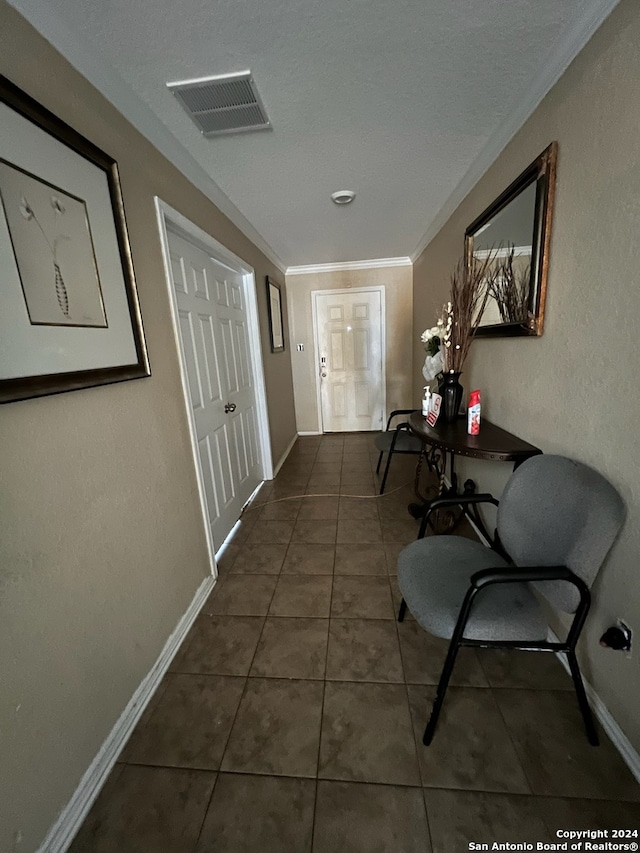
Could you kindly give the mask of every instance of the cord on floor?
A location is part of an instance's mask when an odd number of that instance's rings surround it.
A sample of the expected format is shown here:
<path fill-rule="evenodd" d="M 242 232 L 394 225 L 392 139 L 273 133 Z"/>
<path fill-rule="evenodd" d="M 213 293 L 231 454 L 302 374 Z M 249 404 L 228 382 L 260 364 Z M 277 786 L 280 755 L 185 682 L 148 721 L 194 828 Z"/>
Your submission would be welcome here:
<path fill-rule="evenodd" d="M 404 488 L 408 485 L 412 485 L 413 479 L 389 491 L 382 494 L 370 495 L 361 495 L 334 493 L 308 494 L 295 495 L 267 501 L 254 505 L 248 505 L 243 508 L 240 515 L 241 518 L 246 512 L 264 507 L 271 504 L 292 500 L 297 500 L 303 498 L 335 497 L 342 498 L 375 499 L 386 497 Z"/>

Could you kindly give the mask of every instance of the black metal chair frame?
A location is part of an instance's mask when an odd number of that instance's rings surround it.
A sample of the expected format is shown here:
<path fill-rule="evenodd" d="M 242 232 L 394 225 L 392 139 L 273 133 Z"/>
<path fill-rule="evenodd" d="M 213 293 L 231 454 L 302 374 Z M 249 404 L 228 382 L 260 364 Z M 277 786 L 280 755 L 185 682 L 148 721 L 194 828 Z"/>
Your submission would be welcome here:
<path fill-rule="evenodd" d="M 379 494 L 383 494 L 385 487 L 392 457 L 394 453 L 413 455 L 418 455 L 422 453 L 422 449 L 418 450 L 396 450 L 395 447 L 397 440 L 401 432 L 407 432 L 412 434 L 408 422 L 404 422 L 397 425 L 394 429 L 394 434 L 387 455 L 387 460 L 380 488 Z M 391 412 L 388 419 L 385 432 L 389 432 L 391 423 L 394 417 L 412 414 L 416 409 L 408 410 L 395 410 Z M 378 475 L 383 457 L 385 451 L 380 451 L 376 471 Z"/>
<path fill-rule="evenodd" d="M 591 601 L 589 588 L 580 577 L 564 566 L 542 567 L 523 567 L 511 566 L 507 568 L 484 569 L 473 574 L 454 629 L 437 689 L 433 707 L 423 737 L 423 743 L 428 746 L 432 741 L 458 652 L 461 647 L 500 648 L 546 652 L 561 652 L 566 654 L 588 740 L 591 745 L 598 746 L 599 739 L 587 698 L 575 652 L 577 642 L 587 617 Z M 474 600 L 483 590 L 494 584 L 501 583 L 554 581 L 565 581 L 574 585 L 579 592 L 580 600 L 565 641 L 554 642 L 542 641 L 535 642 L 475 640 L 463 637 Z M 481 494 L 477 495 L 436 499 L 429 507 L 418 538 L 423 538 L 430 513 L 445 506 L 475 504 L 490 502 L 496 506 L 500 504 L 492 495 Z M 403 597 L 397 620 L 402 623 L 406 613 L 407 605 Z M 504 556 L 504 552 L 496 548 L 496 552 Z"/>

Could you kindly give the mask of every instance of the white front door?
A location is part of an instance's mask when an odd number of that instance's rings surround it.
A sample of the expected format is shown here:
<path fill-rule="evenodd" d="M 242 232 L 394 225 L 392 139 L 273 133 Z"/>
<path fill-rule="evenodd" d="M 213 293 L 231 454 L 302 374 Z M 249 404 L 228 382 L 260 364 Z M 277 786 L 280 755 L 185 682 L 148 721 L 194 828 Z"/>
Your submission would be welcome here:
<path fill-rule="evenodd" d="M 321 392 L 322 426 L 324 432 L 380 430 L 383 426 L 384 406 L 382 312 L 382 299 L 380 290 L 346 292 L 315 293 L 315 307 Z"/>
<path fill-rule="evenodd" d="M 208 520 L 216 550 L 220 547 L 240 515 L 243 506 L 262 479 L 262 470 L 258 447 L 256 403 L 249 348 L 243 275 L 211 258 L 207 252 L 170 231 L 168 237 L 172 276 L 177 302 L 180 334 L 206 499 Z"/>

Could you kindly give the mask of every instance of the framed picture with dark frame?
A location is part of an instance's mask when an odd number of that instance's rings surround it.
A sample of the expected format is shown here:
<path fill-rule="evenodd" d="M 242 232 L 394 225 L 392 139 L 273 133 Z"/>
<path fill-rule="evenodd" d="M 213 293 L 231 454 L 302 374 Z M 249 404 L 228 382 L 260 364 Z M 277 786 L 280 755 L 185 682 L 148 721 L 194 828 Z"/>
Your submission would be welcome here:
<path fill-rule="evenodd" d="M 269 313 L 269 322 L 271 351 L 275 353 L 284 351 L 285 347 L 284 338 L 283 317 L 281 299 L 281 287 L 268 276 L 266 280 L 267 288 L 267 297 Z"/>
<path fill-rule="evenodd" d="M 14 401 L 149 376 L 150 372 L 116 161 L 0 75 L 0 125 L 4 128 L 0 145 L 0 256 L 3 265 L 0 280 L 0 402 Z"/>

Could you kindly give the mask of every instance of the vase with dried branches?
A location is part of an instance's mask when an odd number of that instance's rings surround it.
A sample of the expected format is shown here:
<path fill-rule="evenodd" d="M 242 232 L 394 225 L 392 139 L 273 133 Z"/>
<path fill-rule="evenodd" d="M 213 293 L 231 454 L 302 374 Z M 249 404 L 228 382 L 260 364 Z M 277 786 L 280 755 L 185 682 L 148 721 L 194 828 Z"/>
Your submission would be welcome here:
<path fill-rule="evenodd" d="M 490 252 L 484 259 L 475 259 L 470 263 L 458 262 L 451 276 L 450 300 L 444 305 L 442 315 L 437 324 L 441 331 L 444 367 L 441 391 L 443 399 L 443 417 L 446 422 L 453 422 L 457 417 L 462 396 L 462 387 L 459 380 L 475 331 L 480 321 L 488 298 L 493 288 L 497 272 L 494 252 Z"/>

